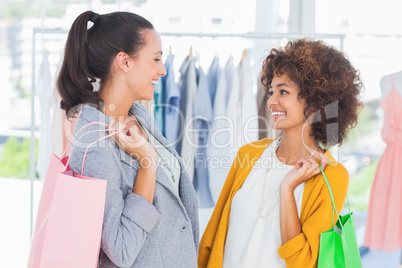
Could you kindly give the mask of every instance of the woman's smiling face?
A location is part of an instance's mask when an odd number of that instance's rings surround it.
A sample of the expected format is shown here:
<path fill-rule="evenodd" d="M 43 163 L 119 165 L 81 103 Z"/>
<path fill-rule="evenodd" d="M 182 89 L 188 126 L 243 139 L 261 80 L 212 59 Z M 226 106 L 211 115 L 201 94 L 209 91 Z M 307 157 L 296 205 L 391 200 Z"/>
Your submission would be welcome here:
<path fill-rule="evenodd" d="M 159 34 L 154 30 L 145 30 L 144 35 L 145 39 L 145 43 L 138 53 L 135 59 L 129 62 L 131 76 L 129 82 L 131 87 L 134 91 L 136 95 L 136 100 L 152 100 L 154 91 L 159 78 L 166 75 L 166 70 L 162 61 L 162 46 Z"/>
<path fill-rule="evenodd" d="M 286 131 L 287 129 L 298 128 L 302 129 L 303 124 L 305 120 L 304 112 L 306 105 L 304 100 L 298 98 L 299 89 L 297 84 L 291 80 L 289 78 L 286 74 L 279 76 L 274 76 L 269 89 L 268 94 L 268 107 L 271 113 L 271 125 L 273 129 L 282 130 Z"/>

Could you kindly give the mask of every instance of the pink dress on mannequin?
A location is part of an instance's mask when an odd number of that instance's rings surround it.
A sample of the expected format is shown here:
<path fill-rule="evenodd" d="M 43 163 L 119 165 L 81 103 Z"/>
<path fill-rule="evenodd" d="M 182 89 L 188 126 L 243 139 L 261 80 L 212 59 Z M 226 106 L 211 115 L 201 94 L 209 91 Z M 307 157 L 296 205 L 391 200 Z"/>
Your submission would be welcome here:
<path fill-rule="evenodd" d="M 384 112 L 384 124 L 382 130 L 382 139 L 386 142 L 387 146 L 380 159 L 377 168 L 372 186 L 366 226 L 365 246 L 369 247 L 370 250 L 380 250 L 388 252 L 393 252 L 402 247 L 402 144 L 402 97 L 395 89 L 392 74 L 391 77 L 391 90 L 383 100 L 380 105 Z"/>

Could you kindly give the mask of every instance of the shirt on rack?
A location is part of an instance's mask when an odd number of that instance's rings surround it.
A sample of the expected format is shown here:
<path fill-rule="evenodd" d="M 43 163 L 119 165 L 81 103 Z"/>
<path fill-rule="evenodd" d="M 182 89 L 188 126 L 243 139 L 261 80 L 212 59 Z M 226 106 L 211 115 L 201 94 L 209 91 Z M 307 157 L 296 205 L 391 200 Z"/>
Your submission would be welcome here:
<path fill-rule="evenodd" d="M 218 63 L 217 58 L 215 58 L 213 63 L 215 68 L 210 70 L 209 71 L 209 78 L 214 77 L 214 80 L 210 80 L 216 87 L 216 91 L 212 106 L 213 113 L 212 128 L 210 139 L 210 145 L 207 149 L 207 155 L 209 159 L 209 179 L 210 177 L 209 186 L 214 203 L 218 202 L 217 201 L 231 165 L 231 162 L 227 152 L 227 148 L 230 136 L 230 119 L 228 121 L 226 99 L 226 80 L 225 75 Z M 215 75 L 213 72 L 215 70 Z"/>
<path fill-rule="evenodd" d="M 176 151 L 178 151 L 178 147 L 180 130 L 180 121 L 181 117 L 180 106 L 180 100 L 181 96 L 178 84 L 176 83 L 174 69 L 173 65 L 174 59 L 174 54 L 169 54 L 165 62 L 166 75 L 162 79 L 162 88 L 164 93 L 162 97 L 163 97 L 164 123 L 164 133 L 163 133 L 169 144 L 173 146 Z"/>
<path fill-rule="evenodd" d="M 164 135 L 164 120 L 163 101 L 163 92 L 162 81 L 158 80 L 155 91 L 154 92 L 154 118 L 156 122 L 158 127 L 163 135 Z"/>
<path fill-rule="evenodd" d="M 219 64 L 219 57 L 215 56 L 208 70 L 207 77 L 210 95 L 211 100 L 211 104 L 213 107 L 217 88 L 222 85 L 220 85 L 222 78 L 220 81 L 222 69 Z"/>
<path fill-rule="evenodd" d="M 239 81 L 238 72 L 234 65 L 232 56 L 230 56 L 224 68 L 224 71 L 227 83 L 226 91 L 227 109 L 227 113 L 231 128 L 229 140 L 229 143 L 227 147 L 227 153 L 229 157 L 231 162 L 233 162 L 237 149 L 240 148 L 241 135 L 242 131 L 241 121 L 239 121 L 239 116 L 241 113 L 241 108 L 240 103 L 241 103 L 239 91 Z"/>
<path fill-rule="evenodd" d="M 254 87 L 252 71 L 251 70 L 248 56 L 243 58 L 238 67 L 239 83 L 239 94 L 241 116 L 240 124 L 241 139 L 238 139 L 240 143 L 237 148 L 239 148 L 245 144 L 259 140 L 258 110 L 257 105 L 256 95 L 254 92 Z"/>
<path fill-rule="evenodd" d="M 195 63 L 197 59 L 190 56 L 184 60 L 180 68 L 180 77 L 179 84 L 181 99 L 180 108 L 181 106 L 182 118 L 184 119 L 184 123 L 182 119 L 181 131 L 180 134 L 178 151 L 182 158 L 186 166 L 186 170 L 192 181 L 194 177 L 194 160 L 196 151 L 197 137 L 197 133 L 193 131 L 193 117 L 194 105 L 197 88 L 196 74 L 196 70 Z"/>
<path fill-rule="evenodd" d="M 196 101 L 194 105 L 194 126 L 198 134 L 198 138 L 197 149 L 195 159 L 195 170 L 193 184 L 198 196 L 199 204 L 199 208 L 209 208 L 214 206 L 215 204 L 212 198 L 209 186 L 209 182 L 208 161 L 206 152 L 206 148 L 210 143 L 209 139 L 210 135 L 212 115 L 212 108 L 210 94 L 206 75 L 204 73 L 201 67 L 197 69 L 197 86 Z"/>

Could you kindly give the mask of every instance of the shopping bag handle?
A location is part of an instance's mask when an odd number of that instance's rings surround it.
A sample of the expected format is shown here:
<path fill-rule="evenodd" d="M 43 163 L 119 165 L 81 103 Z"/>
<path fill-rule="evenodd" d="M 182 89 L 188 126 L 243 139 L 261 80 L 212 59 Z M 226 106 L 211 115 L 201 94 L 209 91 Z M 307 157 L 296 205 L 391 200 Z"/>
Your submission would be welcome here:
<path fill-rule="evenodd" d="M 333 228 L 334 211 L 335 211 L 337 216 L 338 216 L 338 220 L 340 218 L 339 214 L 336 208 L 332 191 L 329 183 L 325 173 L 324 172 L 322 168 L 322 166 L 320 163 L 319 167 L 326 183 L 331 199 L 333 207 L 333 210 L 331 224 L 331 228 Z M 347 197 L 347 201 L 349 213 L 350 213 L 350 207 L 348 199 L 348 194 Z M 342 221 L 339 221 L 342 228 L 343 228 L 343 224 Z M 328 160 L 328 162 L 332 161 L 333 160 Z"/>
<path fill-rule="evenodd" d="M 75 139 L 74 135 L 72 136 L 72 140 L 69 142 L 61 156 L 62 159 L 64 157 L 66 153 L 69 149 L 74 141 L 74 140 L 77 140 L 81 138 L 87 134 L 95 132 L 105 131 L 103 130 L 93 130 L 95 131 L 90 131 L 82 135 L 77 139 Z M 106 124 L 102 122 L 93 122 L 86 124 L 79 129 L 75 134 L 76 136 L 80 132 L 86 127 L 92 125 L 100 124 L 101 125 L 105 125 L 106 127 Z"/>
<path fill-rule="evenodd" d="M 108 129 L 101 129 L 89 131 L 83 134 L 77 138 L 75 138 L 78 134 L 78 133 L 82 131 L 85 127 L 93 125 L 103 125 L 107 127 L 109 126 L 106 123 L 102 122 L 92 122 L 86 124 L 79 129 L 75 134 L 75 136 L 72 136 L 72 139 L 66 147 L 61 157 L 59 161 L 60 164 L 61 160 L 66 153 L 69 149 L 74 141 L 74 140 L 78 140 L 77 141 L 86 135 L 92 133 L 98 132 L 109 131 L 109 134 L 112 130 L 112 133 L 100 139 L 93 142 L 87 147 L 85 152 L 84 154 L 82 166 L 81 171 L 81 176 L 83 176 L 85 161 L 87 153 L 90 147 L 94 144 L 118 133 L 124 131 L 118 127 L 119 123 L 115 125 L 118 128 Z M 65 166 L 67 170 L 70 159 L 69 157 L 68 160 Z"/>
<path fill-rule="evenodd" d="M 340 224 L 343 231 L 343 225 L 341 217 L 340 217 L 336 208 L 335 205 L 332 191 L 327 178 L 322 168 L 321 164 L 320 163 L 319 167 L 325 180 L 326 184 L 330 194 L 332 203 L 333 205 L 333 211 L 335 211 L 338 217 L 338 221 Z M 349 253 L 348 246 L 345 240 L 345 237 L 342 235 L 341 237 L 346 250 L 347 257 L 350 261 L 350 257 L 351 258 Z M 349 214 L 351 213 L 348 198 L 348 194 L 347 197 L 347 202 L 348 206 Z M 331 230 L 333 227 L 333 221 L 334 213 L 332 213 L 332 215 Z M 333 160 L 329 160 L 328 162 L 329 162 Z"/>

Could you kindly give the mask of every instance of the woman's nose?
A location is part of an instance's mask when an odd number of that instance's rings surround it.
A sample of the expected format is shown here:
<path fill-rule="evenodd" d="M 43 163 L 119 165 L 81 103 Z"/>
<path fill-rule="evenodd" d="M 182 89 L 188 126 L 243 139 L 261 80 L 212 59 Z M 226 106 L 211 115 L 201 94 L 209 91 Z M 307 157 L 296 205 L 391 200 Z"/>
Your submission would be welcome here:
<path fill-rule="evenodd" d="M 166 75 L 167 72 L 165 67 L 163 63 L 162 64 L 162 68 L 160 70 L 160 76 L 162 76 L 162 77 Z"/>
<path fill-rule="evenodd" d="M 278 103 L 277 99 L 276 94 L 273 94 L 269 97 L 268 98 L 267 103 L 269 109 L 272 105 L 274 105 Z"/>

